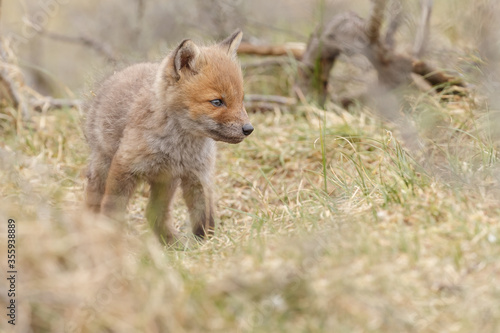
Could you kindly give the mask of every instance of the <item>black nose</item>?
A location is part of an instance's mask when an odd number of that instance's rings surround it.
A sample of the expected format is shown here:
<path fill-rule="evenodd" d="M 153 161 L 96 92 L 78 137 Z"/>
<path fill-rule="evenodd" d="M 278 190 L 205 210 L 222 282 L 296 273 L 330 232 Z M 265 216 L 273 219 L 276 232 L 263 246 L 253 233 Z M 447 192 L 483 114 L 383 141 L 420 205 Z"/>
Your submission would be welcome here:
<path fill-rule="evenodd" d="M 253 126 L 249 123 L 248 123 L 244 125 L 243 124 L 242 130 L 244 135 L 246 136 L 250 135 L 253 131 L 254 130 Z"/>

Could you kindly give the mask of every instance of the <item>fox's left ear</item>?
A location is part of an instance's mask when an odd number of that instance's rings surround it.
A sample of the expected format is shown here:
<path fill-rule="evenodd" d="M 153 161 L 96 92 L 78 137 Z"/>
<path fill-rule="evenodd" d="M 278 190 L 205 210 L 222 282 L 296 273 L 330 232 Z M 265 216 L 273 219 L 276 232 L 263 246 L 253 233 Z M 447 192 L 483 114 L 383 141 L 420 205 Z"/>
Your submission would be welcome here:
<path fill-rule="evenodd" d="M 183 40 L 174 52 L 174 72 L 179 79 L 181 71 L 185 69 L 188 71 L 196 73 L 196 63 L 201 50 L 197 47 L 190 39 Z"/>
<path fill-rule="evenodd" d="M 227 50 L 228 54 L 233 57 L 235 58 L 237 54 L 237 50 L 239 46 L 242 39 L 242 35 L 243 35 L 242 31 L 238 29 L 237 31 L 236 31 L 220 43 L 219 46 Z"/>

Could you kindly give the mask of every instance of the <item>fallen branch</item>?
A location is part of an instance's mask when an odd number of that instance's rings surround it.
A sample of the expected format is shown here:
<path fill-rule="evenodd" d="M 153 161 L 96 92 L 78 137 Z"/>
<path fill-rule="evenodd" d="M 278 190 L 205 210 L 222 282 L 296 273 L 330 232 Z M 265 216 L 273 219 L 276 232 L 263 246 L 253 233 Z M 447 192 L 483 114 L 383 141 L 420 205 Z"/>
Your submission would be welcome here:
<path fill-rule="evenodd" d="M 291 45 L 254 45 L 246 42 L 242 42 L 238 49 L 238 54 L 247 54 L 265 56 L 272 56 L 293 55 L 296 59 L 300 59 L 304 52 L 304 48 L 295 43 Z"/>
<path fill-rule="evenodd" d="M 430 27 L 430 18 L 432 12 L 433 0 L 421 0 L 421 8 L 422 6 L 421 18 L 418 30 L 415 38 L 415 42 L 413 48 L 413 57 L 419 59 L 425 51 L 425 47 L 426 43 L 425 43 L 428 38 Z"/>
<path fill-rule="evenodd" d="M 5 88 L 5 91 L 15 109 L 19 109 L 24 119 L 28 119 L 30 115 L 28 106 L 26 104 L 23 92 L 24 82 L 22 74 L 17 66 L 15 56 L 9 47 L 8 43 L 5 43 L 4 40 L 0 40 L 0 81 Z"/>
<path fill-rule="evenodd" d="M 84 102 L 78 99 L 58 99 L 47 96 L 40 99 L 33 99 L 29 102 L 35 111 L 41 111 L 51 109 L 58 109 L 67 107 L 72 108 L 80 108 Z"/>
<path fill-rule="evenodd" d="M 111 64 L 116 64 L 118 61 L 118 57 L 116 57 L 114 52 L 109 45 L 101 43 L 93 39 L 86 36 L 70 36 L 62 34 L 51 32 L 42 29 L 38 31 L 41 35 L 56 41 L 64 42 L 68 43 L 79 44 L 89 47 L 102 56 Z"/>
<path fill-rule="evenodd" d="M 402 22 L 403 18 L 403 10 L 402 5 L 400 1 L 394 1 L 390 3 L 389 11 L 392 13 L 387 29 L 384 42 L 387 48 L 393 49 L 395 45 L 395 35 L 398 29 Z"/>
<path fill-rule="evenodd" d="M 459 78 L 449 75 L 440 70 L 436 69 L 424 62 L 419 60 L 414 60 L 412 64 L 412 72 L 420 75 L 433 86 L 436 86 L 449 84 L 464 87 L 466 86 L 464 82 Z"/>
<path fill-rule="evenodd" d="M 381 28 L 388 0 L 373 0 L 372 12 L 368 20 L 363 19 L 353 12 L 348 12 L 337 15 L 324 26 L 319 26 L 309 39 L 306 50 L 299 48 L 293 48 L 293 57 L 300 61 L 296 91 L 300 90 L 304 92 L 312 93 L 316 92 L 318 99 L 321 104 L 325 102 L 330 72 L 338 56 L 342 53 L 347 55 L 362 54 L 369 60 L 378 73 L 378 78 L 381 85 L 390 90 L 399 86 L 412 82 L 411 73 L 420 75 L 432 86 L 440 92 L 447 85 L 466 86 L 462 79 L 450 75 L 418 59 L 425 50 L 425 41 L 428 37 L 430 17 L 432 10 L 432 0 L 421 0 L 422 12 L 420 24 L 413 49 L 413 55 L 400 54 L 395 51 L 394 36 L 402 20 L 401 4 L 397 3 L 391 10 L 392 14 L 384 39 L 381 39 Z M 281 56 L 290 55 L 292 49 L 286 45 L 260 46 L 244 43 L 237 52 L 241 54 L 251 54 L 265 56 Z"/>
<path fill-rule="evenodd" d="M 296 99 L 291 97 L 280 96 L 276 95 L 262 95 L 250 94 L 246 94 L 244 98 L 245 102 L 258 102 L 273 103 L 283 105 L 293 105 L 297 103 Z"/>
<path fill-rule="evenodd" d="M 268 67 L 277 66 L 281 66 L 289 63 L 288 58 L 282 57 L 277 58 L 261 60 L 257 61 L 242 63 L 241 64 L 242 69 L 257 68 Z"/>
<path fill-rule="evenodd" d="M 414 59 L 412 62 L 412 72 L 422 76 L 433 86 L 447 84 L 453 84 L 461 87 L 465 87 L 465 83 L 459 78 L 447 74 L 440 70 L 435 68 L 423 61 Z M 243 49 L 238 49 L 238 54 L 248 54 L 264 56 L 284 56 L 288 55 L 287 51 L 287 47 L 283 45 L 263 47 L 264 46 L 257 46 L 247 43 Z M 243 68 L 249 68 L 282 65 L 290 61 L 284 57 L 279 59 L 267 59 L 263 61 L 259 61 L 241 64 Z M 303 55 L 297 48 L 294 55 L 297 60 L 301 60 Z M 273 51 L 271 52 L 263 52 L 265 49 Z"/>
<path fill-rule="evenodd" d="M 296 105 L 298 101 L 294 98 L 289 97 L 274 95 L 263 95 L 247 94 L 244 99 L 245 101 L 245 107 L 249 110 L 255 111 L 257 110 L 261 111 L 270 110 L 274 110 L 279 107 Z"/>

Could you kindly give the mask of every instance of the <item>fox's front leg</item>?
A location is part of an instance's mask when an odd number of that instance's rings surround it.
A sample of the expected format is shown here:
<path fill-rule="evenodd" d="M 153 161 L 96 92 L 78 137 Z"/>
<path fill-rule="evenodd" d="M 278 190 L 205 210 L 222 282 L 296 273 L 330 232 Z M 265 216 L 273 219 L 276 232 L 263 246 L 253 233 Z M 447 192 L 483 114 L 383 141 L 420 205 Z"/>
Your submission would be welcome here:
<path fill-rule="evenodd" d="M 213 215 L 214 211 L 212 199 L 212 190 L 210 181 L 208 179 L 209 177 L 205 180 L 193 174 L 191 174 L 182 178 L 182 186 L 184 199 L 188 208 L 193 232 L 196 236 L 204 238 L 213 234 L 215 228 Z"/>
<path fill-rule="evenodd" d="M 101 211 L 106 216 L 119 220 L 124 219 L 127 205 L 130 198 L 136 186 L 137 180 L 136 176 L 129 171 L 129 170 L 121 160 L 119 156 L 115 155 L 111 164 L 107 177 L 104 196 L 102 204 Z"/>
<path fill-rule="evenodd" d="M 168 177 L 160 179 L 149 180 L 150 188 L 150 195 L 148 204 L 146 210 L 146 217 L 150 226 L 156 234 L 162 243 L 173 243 L 176 239 L 177 232 L 171 222 L 171 208 L 174 195 L 181 179 Z"/>

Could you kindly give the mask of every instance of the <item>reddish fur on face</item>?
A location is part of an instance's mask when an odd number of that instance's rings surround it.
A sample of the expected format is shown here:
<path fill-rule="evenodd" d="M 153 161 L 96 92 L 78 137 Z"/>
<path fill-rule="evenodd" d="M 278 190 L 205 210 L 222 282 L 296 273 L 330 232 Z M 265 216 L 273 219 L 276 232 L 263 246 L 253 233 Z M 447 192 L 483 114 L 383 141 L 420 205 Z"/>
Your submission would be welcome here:
<path fill-rule="evenodd" d="M 241 70 L 236 58 L 236 50 L 241 39 L 241 32 L 236 32 L 220 44 L 207 47 L 199 47 L 189 40 L 184 41 L 160 64 L 140 64 L 129 67 L 107 79 L 97 91 L 96 97 L 87 104 L 85 135 L 91 149 L 88 177 L 87 196 L 87 206 L 94 211 L 116 218 L 122 218 L 128 201 L 138 180 L 146 180 L 151 186 L 150 200 L 146 209 L 146 216 L 152 228 L 162 241 L 174 241 L 176 232 L 170 223 L 171 203 L 177 188 L 180 184 L 189 210 L 193 232 L 200 237 L 214 231 L 212 188 L 213 169 L 215 162 L 215 140 L 238 144 L 249 134 L 242 129 L 250 126 L 243 103 L 243 82 Z M 217 108 L 210 102 L 220 98 L 225 104 Z"/>
<path fill-rule="evenodd" d="M 243 82 L 241 70 L 238 64 L 222 51 L 215 49 L 206 49 L 204 53 L 204 58 L 198 75 L 187 78 L 182 87 L 182 92 L 187 98 L 187 105 L 190 111 L 190 115 L 194 120 L 203 115 L 209 116 L 219 123 L 241 122 L 242 123 L 248 121 L 247 114 L 242 114 L 243 106 Z M 209 102 L 215 99 L 222 99 L 226 105 L 222 107 L 215 107 Z"/>

